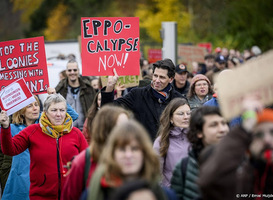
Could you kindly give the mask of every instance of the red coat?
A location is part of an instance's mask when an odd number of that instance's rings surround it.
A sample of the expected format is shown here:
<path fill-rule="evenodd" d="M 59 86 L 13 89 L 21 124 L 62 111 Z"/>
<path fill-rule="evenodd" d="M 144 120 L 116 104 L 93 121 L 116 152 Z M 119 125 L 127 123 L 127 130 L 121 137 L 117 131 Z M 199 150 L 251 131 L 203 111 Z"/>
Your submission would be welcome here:
<path fill-rule="evenodd" d="M 70 133 L 66 134 L 58 139 L 55 139 L 43 133 L 39 124 L 33 124 L 24 129 L 12 138 L 10 131 L 10 127 L 6 129 L 2 128 L 1 131 L 1 144 L 3 153 L 12 156 L 19 154 L 28 148 L 29 149 L 31 162 L 30 165 L 30 192 L 29 190 L 30 199 L 40 200 L 41 199 L 60 199 L 61 191 L 65 181 L 64 173 L 68 170 L 65 167 L 67 162 L 72 160 L 73 156 L 80 154 L 79 153 L 88 147 L 87 142 L 80 130 L 74 127 L 72 129 Z"/>
<path fill-rule="evenodd" d="M 80 153 L 80 154 L 76 156 L 72 163 L 72 166 L 69 174 L 67 178 L 66 182 L 62 191 L 62 199 L 65 200 L 76 200 L 80 199 L 83 189 L 88 188 L 89 183 L 94 172 L 97 166 L 97 163 L 92 160 L 92 156 L 90 159 L 91 164 L 89 169 L 88 178 L 84 186 L 84 181 L 84 175 L 85 169 L 86 157 L 85 159 L 86 150 L 85 150 Z"/>

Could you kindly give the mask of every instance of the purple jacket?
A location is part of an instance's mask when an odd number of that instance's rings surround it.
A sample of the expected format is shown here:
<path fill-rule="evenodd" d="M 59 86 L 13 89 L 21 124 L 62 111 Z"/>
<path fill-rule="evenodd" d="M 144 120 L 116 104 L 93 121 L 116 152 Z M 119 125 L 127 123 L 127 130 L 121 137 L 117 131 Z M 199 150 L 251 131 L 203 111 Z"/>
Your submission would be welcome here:
<path fill-rule="evenodd" d="M 186 134 L 187 130 L 182 128 L 176 127 L 170 131 L 169 137 L 170 143 L 167 154 L 165 158 L 161 157 L 160 158 L 160 162 L 162 177 L 161 185 L 168 187 L 170 187 L 170 182 L 172 175 L 172 173 L 177 163 L 183 158 L 187 156 L 188 156 L 188 151 L 190 143 L 189 142 L 186 136 Z M 153 147 L 159 155 L 160 143 L 160 137 L 157 137 L 155 141 L 154 142 Z"/>

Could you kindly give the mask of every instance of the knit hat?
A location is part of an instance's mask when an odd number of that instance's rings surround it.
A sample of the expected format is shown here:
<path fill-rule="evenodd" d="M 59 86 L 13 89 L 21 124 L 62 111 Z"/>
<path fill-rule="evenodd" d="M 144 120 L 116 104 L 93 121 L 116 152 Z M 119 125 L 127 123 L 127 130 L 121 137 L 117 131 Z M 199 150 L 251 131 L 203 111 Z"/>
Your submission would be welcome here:
<path fill-rule="evenodd" d="M 203 80 L 207 81 L 209 85 L 211 84 L 209 80 L 206 76 L 201 74 L 198 74 L 194 76 L 191 81 L 191 87 L 193 85 L 198 81 Z"/>
<path fill-rule="evenodd" d="M 265 108 L 262 112 L 257 115 L 257 121 L 258 123 L 267 122 L 273 122 L 273 109 Z"/>

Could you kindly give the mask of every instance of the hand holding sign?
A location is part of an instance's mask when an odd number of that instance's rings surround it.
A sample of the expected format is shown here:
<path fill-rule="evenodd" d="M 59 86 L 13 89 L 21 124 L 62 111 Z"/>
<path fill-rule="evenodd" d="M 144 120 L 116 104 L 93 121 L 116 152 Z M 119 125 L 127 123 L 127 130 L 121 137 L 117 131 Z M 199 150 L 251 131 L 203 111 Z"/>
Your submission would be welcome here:
<path fill-rule="evenodd" d="M 8 128 L 9 126 L 9 119 L 7 115 L 6 111 L 2 110 L 0 114 L 0 123 L 3 128 Z"/>
<path fill-rule="evenodd" d="M 115 76 L 108 76 L 108 80 L 105 92 L 112 92 L 113 90 L 114 89 L 119 77 L 117 73 L 115 68 L 113 69 L 114 75 Z"/>

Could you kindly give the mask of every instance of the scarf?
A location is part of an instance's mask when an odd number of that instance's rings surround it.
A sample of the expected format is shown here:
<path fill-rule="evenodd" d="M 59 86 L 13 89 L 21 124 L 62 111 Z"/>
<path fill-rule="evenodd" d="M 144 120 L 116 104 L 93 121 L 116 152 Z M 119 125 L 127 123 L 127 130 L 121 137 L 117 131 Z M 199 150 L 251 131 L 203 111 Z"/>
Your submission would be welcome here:
<path fill-rule="evenodd" d="M 64 135 L 65 134 L 69 133 L 73 127 L 72 120 L 71 116 L 67 113 L 66 112 L 66 117 L 63 124 L 62 125 L 58 125 L 56 126 L 51 124 L 51 123 L 45 113 L 46 112 L 43 112 L 40 118 L 39 122 L 43 132 L 44 133 L 49 136 L 56 139 Z"/>
<path fill-rule="evenodd" d="M 152 92 L 155 98 L 158 99 L 159 103 L 165 103 L 167 99 L 168 99 L 170 95 L 170 91 L 172 90 L 172 87 L 170 83 L 161 91 L 156 91 L 155 88 L 154 90 L 152 85 Z"/>

